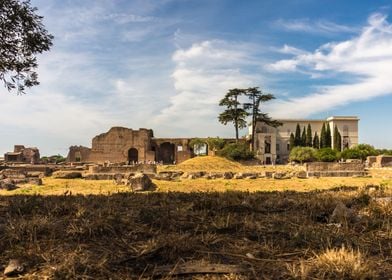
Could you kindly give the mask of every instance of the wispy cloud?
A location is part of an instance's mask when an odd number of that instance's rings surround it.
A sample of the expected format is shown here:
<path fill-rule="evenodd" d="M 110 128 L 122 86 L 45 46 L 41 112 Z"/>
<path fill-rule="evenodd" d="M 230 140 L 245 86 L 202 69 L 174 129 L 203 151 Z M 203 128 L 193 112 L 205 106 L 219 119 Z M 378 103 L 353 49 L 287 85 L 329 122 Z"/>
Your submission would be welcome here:
<path fill-rule="evenodd" d="M 338 84 L 322 88 L 318 91 L 306 96 L 279 102 L 275 102 L 270 108 L 273 112 L 274 116 L 285 117 L 302 117 L 351 103 L 371 99 L 383 95 L 392 94 L 392 81 L 389 76 L 392 70 L 392 25 L 387 21 L 387 17 L 382 14 L 374 14 L 369 17 L 367 26 L 363 28 L 360 34 L 356 37 L 346 41 L 330 43 L 323 45 L 312 53 L 304 54 L 300 54 L 291 59 L 278 61 L 270 65 L 270 69 L 283 72 L 292 71 L 297 71 L 309 73 L 314 76 L 326 73 L 334 73 L 347 75 L 351 76 L 351 82 L 344 84 Z"/>
<path fill-rule="evenodd" d="M 358 27 L 353 27 L 345 25 L 338 24 L 327 20 L 322 20 L 312 21 L 308 19 L 295 19 L 291 20 L 279 19 L 274 22 L 273 24 L 275 27 L 289 31 L 302 32 L 317 34 L 321 34 L 344 33 L 354 33 L 359 31 Z"/>

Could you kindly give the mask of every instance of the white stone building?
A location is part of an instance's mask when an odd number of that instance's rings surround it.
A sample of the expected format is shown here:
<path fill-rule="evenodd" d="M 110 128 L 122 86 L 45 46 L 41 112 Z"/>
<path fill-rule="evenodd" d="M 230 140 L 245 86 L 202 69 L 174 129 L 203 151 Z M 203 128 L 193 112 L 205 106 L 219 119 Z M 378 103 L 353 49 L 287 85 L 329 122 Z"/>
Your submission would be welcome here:
<path fill-rule="evenodd" d="M 342 137 L 342 145 L 341 149 L 350 148 L 358 144 L 358 125 L 359 119 L 354 116 L 333 116 L 323 120 L 301 119 L 285 119 L 279 120 L 283 125 L 276 128 L 272 127 L 260 122 L 256 124 L 255 150 L 256 156 L 263 164 L 287 163 L 290 151 L 290 135 L 291 133 L 295 134 L 297 124 L 300 124 L 301 131 L 309 125 L 310 123 L 312 131 L 312 138 L 317 133 L 320 138 L 320 136 L 323 123 L 330 126 L 332 137 L 331 141 L 333 146 L 334 129 L 336 125 Z M 252 130 L 250 127 L 250 134 Z"/>

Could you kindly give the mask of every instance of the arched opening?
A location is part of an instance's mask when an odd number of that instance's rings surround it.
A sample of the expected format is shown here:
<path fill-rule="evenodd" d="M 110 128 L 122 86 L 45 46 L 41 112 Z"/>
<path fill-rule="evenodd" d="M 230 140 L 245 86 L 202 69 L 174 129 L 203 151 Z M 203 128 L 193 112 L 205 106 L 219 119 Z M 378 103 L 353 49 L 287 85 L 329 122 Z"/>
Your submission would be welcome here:
<path fill-rule="evenodd" d="M 157 161 L 157 147 L 154 145 L 152 145 L 151 150 L 152 151 L 154 152 L 154 161 Z"/>
<path fill-rule="evenodd" d="M 167 142 L 165 142 L 160 145 L 159 154 L 159 161 L 162 161 L 164 165 L 165 164 L 173 164 L 175 160 L 175 145 L 171 143 Z"/>
<path fill-rule="evenodd" d="M 128 150 L 128 162 L 131 163 L 137 163 L 138 161 L 138 150 L 136 148 L 132 148 Z"/>

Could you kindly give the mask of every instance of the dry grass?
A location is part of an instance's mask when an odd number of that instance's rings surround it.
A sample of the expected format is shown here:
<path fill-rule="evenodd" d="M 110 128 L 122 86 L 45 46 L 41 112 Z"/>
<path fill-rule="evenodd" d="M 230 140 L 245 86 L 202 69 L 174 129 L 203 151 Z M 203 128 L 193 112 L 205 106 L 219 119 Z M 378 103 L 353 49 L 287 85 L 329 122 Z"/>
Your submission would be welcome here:
<path fill-rule="evenodd" d="M 271 179 L 223 180 L 196 179 L 176 182 L 154 181 L 158 187 L 157 192 L 131 193 L 127 187 L 114 185 L 111 181 L 68 180 L 45 178 L 43 186 L 26 186 L 11 192 L 0 191 L 0 271 L 9 259 L 19 258 L 27 265 L 23 279 L 152 279 L 157 267 L 169 265 L 174 267 L 180 264 L 196 261 L 241 266 L 246 271 L 241 275 L 193 275 L 193 279 L 392 279 L 392 202 L 377 203 L 372 198 L 392 196 L 391 180 L 381 178 L 334 178 L 275 180 Z M 327 224 L 328 219 L 339 200 L 362 216 L 359 220 L 339 226 Z M 161 275 L 155 278 L 176 279 L 168 275 Z"/>
<path fill-rule="evenodd" d="M 383 279 L 392 279 L 392 237 L 391 230 L 392 218 L 390 206 L 377 204 L 371 201 L 370 196 L 383 196 L 392 195 L 392 190 L 383 188 L 370 193 L 365 189 L 358 191 L 346 190 L 302 193 L 296 192 L 227 192 L 193 193 L 159 192 L 142 194 L 126 193 L 107 195 L 64 195 L 50 196 L 30 195 L 0 196 L 0 265 L 5 265 L 10 258 L 20 258 L 26 265 L 25 279 L 42 279 L 46 277 L 60 279 L 150 279 L 157 267 L 164 265 L 174 266 L 192 261 L 242 266 L 246 270 L 243 275 L 205 277 L 199 274 L 195 279 L 287 279 L 301 277 L 301 273 L 293 271 L 301 262 L 305 264 L 302 269 L 312 280 L 344 275 L 333 279 L 364 279 L 360 275 Z M 332 213 L 338 200 L 348 205 L 357 212 L 366 213 L 358 222 L 338 227 L 328 225 L 321 217 Z M 347 274 L 338 274 L 343 270 Z"/>
<path fill-rule="evenodd" d="M 324 190 L 341 187 L 341 186 L 362 187 L 370 185 L 375 185 L 392 186 L 392 181 L 379 178 L 352 178 L 348 177 L 342 178 L 327 177 L 318 179 L 314 178 L 308 179 L 299 179 L 295 178 L 284 180 L 280 180 L 264 178 L 257 179 L 233 180 L 218 179 L 214 180 L 209 180 L 204 178 L 192 180 L 170 181 L 154 181 L 158 187 L 158 191 L 162 191 L 166 192 L 170 191 L 187 192 L 212 192 L 216 191 L 220 192 L 231 191 L 244 191 L 248 192 L 269 191 L 294 191 L 305 192 L 317 190 Z"/>
<path fill-rule="evenodd" d="M 370 175 L 374 177 L 388 179 L 392 179 L 392 168 L 370 168 L 369 171 Z"/>
<path fill-rule="evenodd" d="M 284 180 L 280 180 L 264 178 L 255 179 L 229 180 L 222 179 L 210 180 L 203 178 L 192 180 L 169 181 L 157 180 L 153 180 L 157 187 L 157 191 L 162 192 L 214 192 L 237 191 L 253 192 L 264 191 L 270 192 L 273 191 L 293 191 L 306 192 L 316 190 L 325 190 L 342 186 L 361 187 L 372 185 L 392 186 L 392 179 L 374 178 L 352 178 L 348 177 L 340 178 L 327 177 L 323 178 L 299 179 L 295 178 Z M 123 192 L 130 192 L 129 187 L 116 185 L 113 181 L 97 180 L 69 179 L 54 179 L 49 177 L 43 179 L 43 186 L 25 185 L 21 185 L 20 188 L 13 191 L 0 190 L 0 195 L 52 195 L 75 194 L 86 195 L 90 194 L 95 195 L 108 195 Z"/>
<path fill-rule="evenodd" d="M 32 185 L 28 184 L 24 185 L 20 185 L 20 188 L 13 191 L 0 190 L 0 195 L 64 195 L 64 193 L 71 194 L 79 194 L 84 195 L 91 194 L 98 195 L 100 194 L 105 195 L 109 195 L 113 193 L 124 192 L 129 191 L 129 188 L 125 186 L 119 186 L 108 180 L 96 180 L 92 181 L 81 179 L 54 179 L 50 177 L 43 178 L 43 185 L 41 186 Z"/>
<path fill-rule="evenodd" d="M 350 279 L 355 280 L 376 279 L 377 272 L 369 265 L 369 261 L 359 250 L 347 249 L 344 247 L 338 248 L 328 249 L 312 258 L 308 262 L 301 261 L 299 265 L 288 265 L 288 268 L 294 278 L 303 279 Z"/>

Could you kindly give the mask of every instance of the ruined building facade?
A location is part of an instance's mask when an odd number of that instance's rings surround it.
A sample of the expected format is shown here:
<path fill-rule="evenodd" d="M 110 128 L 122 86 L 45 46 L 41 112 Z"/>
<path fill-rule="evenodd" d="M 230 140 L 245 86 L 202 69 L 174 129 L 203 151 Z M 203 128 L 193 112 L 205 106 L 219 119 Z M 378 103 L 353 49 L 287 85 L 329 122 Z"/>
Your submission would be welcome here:
<path fill-rule="evenodd" d="M 342 138 L 342 145 L 341 149 L 350 148 L 358 144 L 358 125 L 359 119 L 354 116 L 334 116 L 323 120 L 299 119 L 287 119 L 279 120 L 283 125 L 275 128 L 260 122 L 256 124 L 255 141 L 255 146 L 256 156 L 263 164 L 280 163 L 287 163 L 288 161 L 290 150 L 290 135 L 291 133 L 295 134 L 297 124 L 299 124 L 301 131 L 309 125 L 310 123 L 312 131 L 312 139 L 317 131 L 319 138 L 320 136 L 322 127 L 324 123 L 330 127 L 332 137 L 331 142 L 333 147 L 334 132 L 335 125 L 338 129 Z"/>
<path fill-rule="evenodd" d="M 4 154 L 4 160 L 5 162 L 14 163 L 23 163 L 34 164 L 39 162 L 40 160 L 40 154 L 38 148 L 34 147 L 30 147 L 26 148 L 22 145 L 15 145 L 14 147 L 14 151 L 12 152 L 8 152 Z"/>
<path fill-rule="evenodd" d="M 67 157 L 68 162 L 88 162 L 105 163 L 103 162 L 120 163 L 151 162 L 160 162 L 167 164 L 179 163 L 192 157 L 193 151 L 189 144 L 191 139 L 183 138 L 154 138 L 153 131 L 150 129 L 141 128 L 137 130 L 121 127 L 112 127 L 108 132 L 98 135 L 92 139 L 92 144 L 91 148 L 80 146 L 72 146 Z"/>

